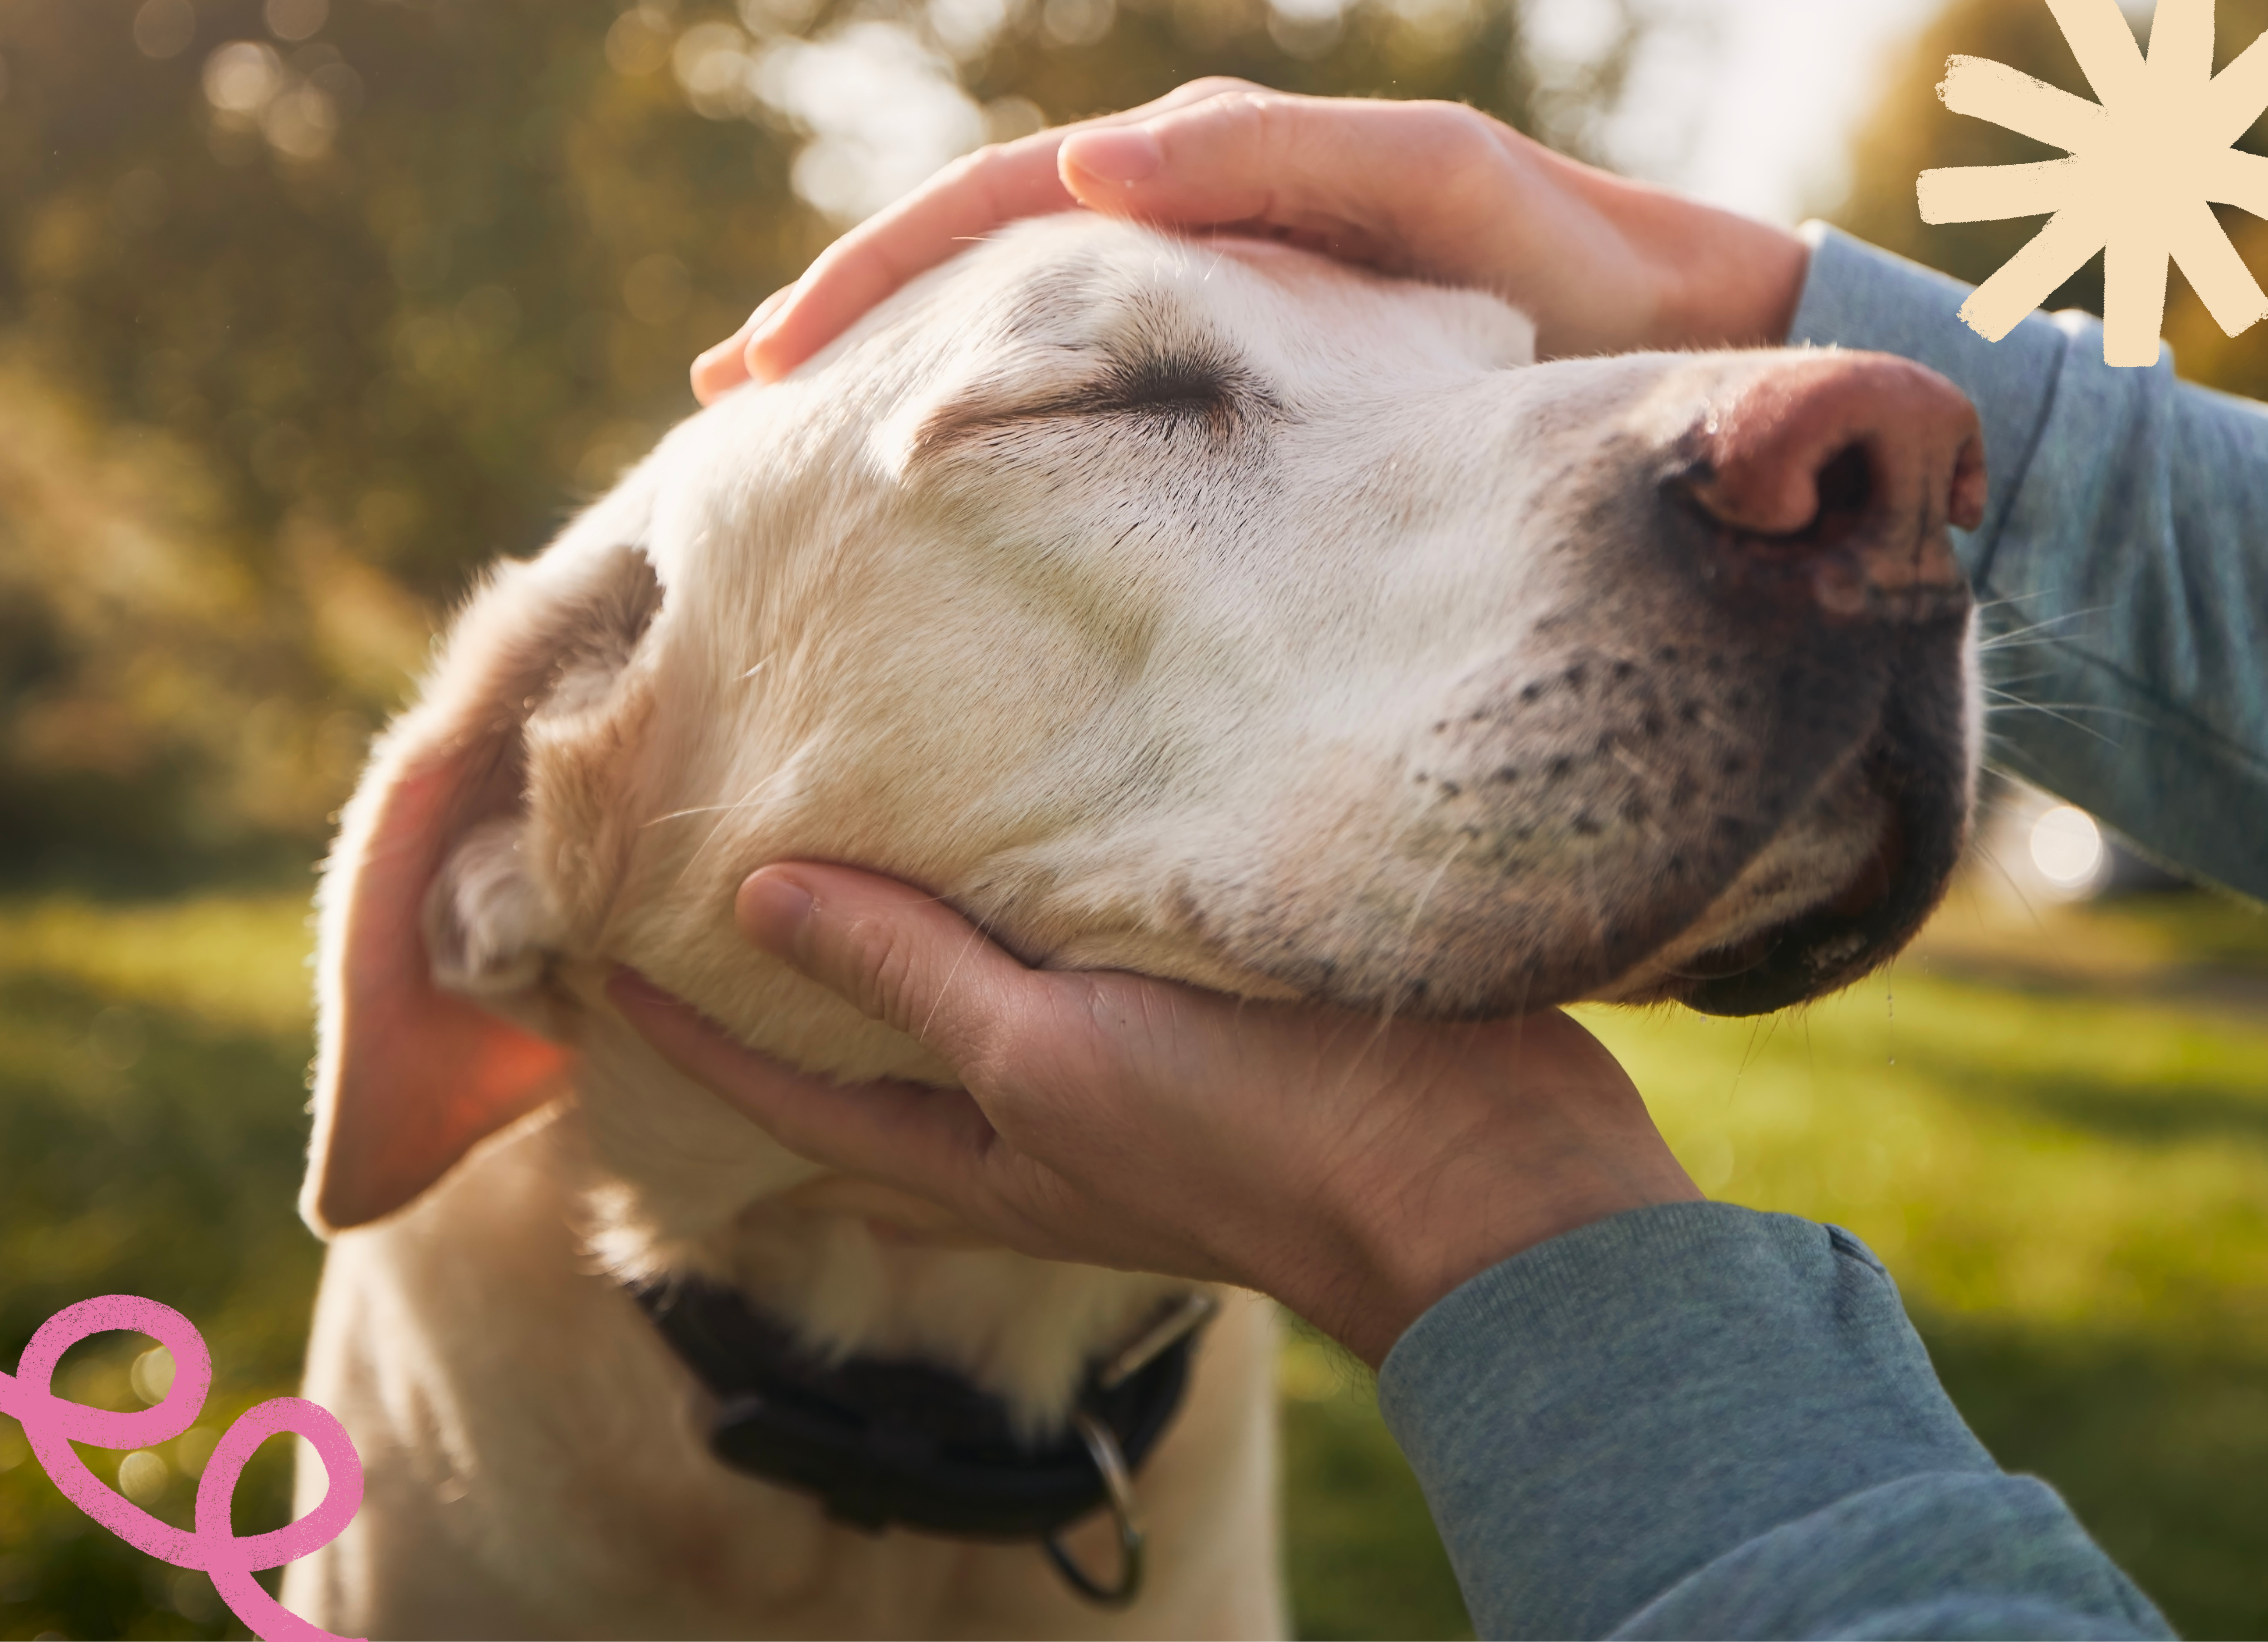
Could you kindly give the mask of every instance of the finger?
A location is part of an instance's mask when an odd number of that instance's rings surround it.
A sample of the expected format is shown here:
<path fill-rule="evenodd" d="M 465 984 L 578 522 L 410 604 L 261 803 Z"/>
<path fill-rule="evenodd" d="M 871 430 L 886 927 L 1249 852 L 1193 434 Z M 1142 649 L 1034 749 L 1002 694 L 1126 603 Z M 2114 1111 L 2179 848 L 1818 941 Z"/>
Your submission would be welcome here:
<path fill-rule="evenodd" d="M 1443 243 L 1468 243 L 1484 182 L 1500 188 L 1506 153 L 1485 117 L 1459 105 L 1315 99 L 1254 91 L 1215 97 L 1128 128 L 1068 132 L 1059 158 L 1065 183 L 1082 204 L 1110 215 L 1190 225 L 1251 224 L 1285 231 L 1355 259 L 1430 267 Z"/>
<path fill-rule="evenodd" d="M 641 974 L 622 969 L 608 982 L 607 993 L 628 1022 L 677 1069 L 732 1105 L 799 1156 L 834 1169 L 891 1184 L 956 1212 L 964 1212 L 985 1155 L 998 1138 L 973 1101 L 963 1091 L 892 1081 L 846 1084 L 794 1070 L 742 1045 L 684 1001 L 658 989 Z"/>
<path fill-rule="evenodd" d="M 891 879 L 844 868 L 797 863 L 762 869 L 743 883 L 735 903 L 738 926 L 754 943 L 843 996 L 866 1015 L 924 1044 L 964 1072 L 989 1061 L 995 1047 L 1014 1034 L 1027 1009 L 1045 1003 L 1050 979 L 1027 969 L 935 897 Z"/>
<path fill-rule="evenodd" d="M 824 347 L 861 315 L 918 275 L 1008 221 L 1071 209 L 1075 203 L 1056 175 L 1055 153 L 1059 134 L 1052 132 L 979 150 L 946 167 L 929 182 L 842 237 L 816 259 L 797 286 L 797 294 L 745 348 L 747 369 L 758 380 L 777 381 Z"/>
<path fill-rule="evenodd" d="M 743 348 L 746 371 L 759 380 L 777 381 L 820 350 L 865 312 L 919 275 L 1012 221 L 1071 209 L 1078 204 L 1057 173 L 1057 152 L 1069 132 L 1135 121 L 1248 87 L 1247 83 L 1215 77 L 1190 83 L 1138 109 L 988 147 L 948 165 L 917 189 L 843 236 L 818 257 L 766 326 L 752 330 Z"/>
<path fill-rule="evenodd" d="M 697 401 L 705 406 L 712 403 L 728 391 L 750 379 L 745 355 L 748 342 L 793 294 L 793 284 L 771 292 L 733 335 L 698 356 L 691 369 L 691 382 Z"/>

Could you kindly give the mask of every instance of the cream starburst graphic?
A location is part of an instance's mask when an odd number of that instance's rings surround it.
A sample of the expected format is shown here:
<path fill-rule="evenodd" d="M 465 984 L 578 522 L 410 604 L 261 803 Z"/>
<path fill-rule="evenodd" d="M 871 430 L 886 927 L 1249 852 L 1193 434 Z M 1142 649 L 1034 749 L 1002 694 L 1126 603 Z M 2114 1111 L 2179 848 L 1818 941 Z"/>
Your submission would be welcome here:
<path fill-rule="evenodd" d="M 1971 294 L 1959 315 L 1985 339 L 1997 341 L 2101 249 L 2105 254 L 2104 357 L 2110 365 L 2147 366 L 2157 361 L 2169 260 L 2176 262 L 2217 324 L 2232 337 L 2268 314 L 2268 301 L 2209 207 L 2220 202 L 2268 218 L 2268 159 L 2231 147 L 2268 105 L 2268 32 L 2213 76 L 2213 0 L 2161 0 L 2152 21 L 2146 60 L 2114 0 L 2046 0 L 2099 101 L 2094 104 L 1989 59 L 1953 55 L 1938 92 L 1947 106 L 2066 150 L 2066 158 L 2029 164 L 1924 171 L 1917 187 L 1921 218 L 1933 224 L 2052 215 L 2038 234 Z"/>

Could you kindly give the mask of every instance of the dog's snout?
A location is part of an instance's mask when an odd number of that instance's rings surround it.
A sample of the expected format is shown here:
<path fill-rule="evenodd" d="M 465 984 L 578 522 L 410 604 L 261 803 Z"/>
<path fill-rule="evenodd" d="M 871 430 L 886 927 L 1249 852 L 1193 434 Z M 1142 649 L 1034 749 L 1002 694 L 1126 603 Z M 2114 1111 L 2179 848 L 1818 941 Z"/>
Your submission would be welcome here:
<path fill-rule="evenodd" d="M 1946 527 L 1974 528 L 1982 519 L 1986 490 L 1982 441 L 1977 413 L 1968 399 L 1943 377 L 1911 362 L 1880 355 L 1839 354 L 1777 363 L 1711 405 L 1680 447 L 1690 461 L 1676 479 L 1738 557 L 1780 572 L 1774 582 L 1803 591 L 1830 618 L 1896 617 L 1926 614 L 1965 586 Z"/>

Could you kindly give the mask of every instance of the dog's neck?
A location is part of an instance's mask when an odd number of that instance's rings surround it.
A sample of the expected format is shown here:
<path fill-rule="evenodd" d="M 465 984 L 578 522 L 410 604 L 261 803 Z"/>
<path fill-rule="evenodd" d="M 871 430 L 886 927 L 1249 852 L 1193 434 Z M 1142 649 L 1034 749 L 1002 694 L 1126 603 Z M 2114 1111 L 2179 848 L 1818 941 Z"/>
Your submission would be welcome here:
<path fill-rule="evenodd" d="M 582 1036 L 573 1110 L 566 1118 L 584 1163 L 579 1195 L 585 1242 L 607 1273 L 627 1282 L 688 1274 L 733 1286 L 824 1352 L 924 1359 L 1004 1397 L 1035 1433 L 1063 1420 L 1089 1361 L 1121 1343 L 1166 1296 L 1188 1286 L 1177 1280 L 1040 1260 L 989 1243 L 931 1206 L 899 1192 L 821 1169 L 789 1153 L 710 1093 L 685 1081 L 612 1014 L 593 1014 Z"/>

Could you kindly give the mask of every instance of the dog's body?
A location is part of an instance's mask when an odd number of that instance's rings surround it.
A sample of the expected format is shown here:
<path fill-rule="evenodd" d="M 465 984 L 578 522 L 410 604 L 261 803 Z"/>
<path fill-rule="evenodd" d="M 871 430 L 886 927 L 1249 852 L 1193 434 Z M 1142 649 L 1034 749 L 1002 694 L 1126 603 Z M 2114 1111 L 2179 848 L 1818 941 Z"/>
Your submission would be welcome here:
<path fill-rule="evenodd" d="M 367 1503 L 346 1536 L 290 1572 L 291 1607 L 372 1636 L 1249 1636 L 1278 1633 L 1270 1330 L 1261 1302 L 1241 1301 L 1211 1327 L 1182 1414 L 1139 1477 L 1157 1584 L 1130 1615 L 1109 1614 L 1081 1602 L 1029 1544 L 990 1544 L 894 1531 L 880 1536 L 828 1521 L 813 1500 L 726 1470 L 707 1450 L 704 1396 L 626 1293 L 597 1272 L 575 1235 L 578 1184 L 589 1179 L 585 1140 L 573 1112 L 535 1118 L 483 1150 L 403 1216 L 339 1240 L 324 1274 L 307 1393 L 345 1419 L 367 1468 Z M 1071 1536 L 1072 1551 L 1106 1578 L 1116 1552 L 1101 1520 Z M 880 1275 L 850 1270 L 836 1276 L 847 1287 Z"/>
<path fill-rule="evenodd" d="M 739 394 L 688 423 L 535 564 L 508 568 L 468 611 L 423 701 L 390 733 L 349 813 L 324 895 L 324 1040 L 308 1214 L 335 1242 L 319 1308 L 306 1392 L 344 1420 L 367 1467 L 369 1499 L 350 1533 L 290 1572 L 286 1601 L 333 1630 L 373 1634 L 1257 1634 L 1278 1631 L 1267 1313 L 1233 1302 L 1203 1345 L 1189 1402 L 1138 1481 L 1153 1540 L 1148 1591 L 1123 1616 L 1081 1605 L 1033 1550 L 835 1527 L 812 1500 L 722 1467 L 703 1442 L 707 1396 L 622 1286 L 688 1274 L 736 1287 L 822 1352 L 924 1359 L 1002 1396 L 1033 1433 L 1059 1429 L 1082 1374 L 1183 1286 L 975 1248 L 922 1206 L 818 1173 L 667 1069 L 603 1002 L 612 966 L 630 963 L 760 1049 L 840 1076 L 946 1077 L 918 1048 L 749 950 L 731 928 L 732 890 L 754 865 L 793 857 L 848 860 L 936 888 L 1035 963 L 1136 969 L 1248 995 L 1470 1015 L 1594 996 L 1765 1008 L 1838 985 L 1894 950 L 1934 898 L 1962 833 L 1975 737 L 1964 658 L 1967 605 L 1942 539 L 1958 450 L 1874 466 L 1874 499 L 1833 531 L 1827 466 L 1737 428 L 1781 356 L 1640 356 L 1534 367 L 1527 322 L 1489 297 L 1381 282 L 1273 246 L 1196 250 L 1130 228 L 1065 217 L 1007 234 L 907 291 L 786 385 Z M 1739 519 L 1793 462 L 1818 481 L 1811 536 L 1756 535 Z M 1076 1544 L 1106 1565 L 1108 1537 L 1090 1523 Z"/>

